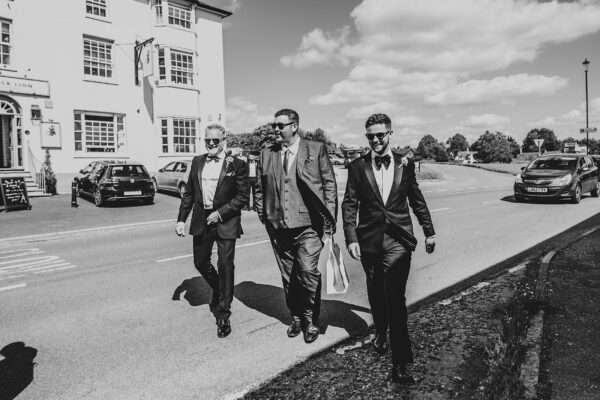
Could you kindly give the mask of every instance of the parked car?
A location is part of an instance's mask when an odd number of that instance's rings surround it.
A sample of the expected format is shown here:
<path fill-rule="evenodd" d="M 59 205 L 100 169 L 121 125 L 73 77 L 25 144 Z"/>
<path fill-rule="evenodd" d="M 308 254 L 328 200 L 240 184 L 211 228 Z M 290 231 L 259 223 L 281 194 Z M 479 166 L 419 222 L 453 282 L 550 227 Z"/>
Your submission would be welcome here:
<path fill-rule="evenodd" d="M 591 157 L 581 154 L 553 154 L 540 157 L 531 162 L 528 166 L 523 168 L 521 173 L 517 175 L 514 185 L 514 194 L 516 202 L 528 199 L 569 199 L 574 203 L 579 203 L 583 194 L 590 193 L 594 198 L 599 196 L 600 188 L 598 168 L 594 163 Z"/>
<path fill-rule="evenodd" d="M 154 184 L 157 191 L 163 191 L 176 192 L 181 196 L 183 192 L 185 183 L 186 183 L 191 165 L 191 160 L 181 160 L 177 161 L 174 161 L 167 164 L 163 167 L 159 169 L 153 177 Z"/>
<path fill-rule="evenodd" d="M 594 161 L 596 166 L 600 168 L 600 155 L 591 155 L 591 156 Z"/>
<path fill-rule="evenodd" d="M 78 189 L 80 197 L 91 197 L 96 206 L 100 207 L 109 202 L 125 200 L 139 200 L 151 205 L 154 201 L 155 190 L 151 179 L 145 167 L 141 163 L 106 160 L 92 162 L 82 169 L 78 178 Z"/>

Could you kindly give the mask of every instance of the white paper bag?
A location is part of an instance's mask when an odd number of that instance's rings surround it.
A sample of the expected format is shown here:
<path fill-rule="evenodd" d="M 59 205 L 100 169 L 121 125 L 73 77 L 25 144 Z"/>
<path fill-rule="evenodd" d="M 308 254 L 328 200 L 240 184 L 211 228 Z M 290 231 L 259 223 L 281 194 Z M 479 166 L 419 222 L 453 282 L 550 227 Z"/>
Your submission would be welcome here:
<path fill-rule="evenodd" d="M 339 247 L 332 237 L 326 237 L 319 261 L 319 270 L 325 273 L 326 277 L 326 290 L 327 294 L 343 294 L 347 292 L 349 285 L 349 283 L 342 256 L 341 251 Z"/>

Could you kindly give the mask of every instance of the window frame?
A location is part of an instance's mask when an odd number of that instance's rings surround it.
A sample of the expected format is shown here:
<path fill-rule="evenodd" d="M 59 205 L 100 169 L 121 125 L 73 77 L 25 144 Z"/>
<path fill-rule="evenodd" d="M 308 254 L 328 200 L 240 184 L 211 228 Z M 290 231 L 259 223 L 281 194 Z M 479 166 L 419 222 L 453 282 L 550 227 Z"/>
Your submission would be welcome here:
<path fill-rule="evenodd" d="M 196 117 L 169 116 L 167 117 L 159 117 L 161 133 L 161 144 L 160 155 L 190 155 L 195 154 L 199 149 L 199 138 L 198 136 L 200 119 Z M 181 132 L 185 133 L 176 135 L 176 129 Z M 165 120 L 166 122 L 166 135 L 164 134 Z M 185 134 L 189 129 L 190 135 Z M 178 125 L 183 122 L 183 126 Z M 164 144 L 166 138 L 167 144 Z"/>
<path fill-rule="evenodd" d="M 196 89 L 197 64 L 196 59 L 196 54 L 194 50 L 185 49 L 166 46 L 157 46 L 157 60 L 158 82 L 158 86 L 170 86 L 189 89 Z M 187 63 L 191 64 L 191 68 L 187 69 L 178 66 L 177 64 Z M 178 60 L 172 56 L 175 54 L 176 56 L 189 57 L 189 60 Z M 177 82 L 177 76 L 186 78 L 187 83 Z"/>
<path fill-rule="evenodd" d="M 153 0 L 153 3 L 156 25 L 162 25 L 190 32 L 194 27 L 196 23 L 195 11 L 195 7 L 182 1 L 164 0 Z M 173 21 L 171 19 L 184 22 L 182 23 Z M 177 10 L 177 17 L 175 15 Z"/>
<path fill-rule="evenodd" d="M 109 0 L 85 0 L 85 14 L 88 18 L 104 20 L 108 20 L 110 16 Z M 105 15 L 96 14 L 88 11 L 88 7 L 91 3 L 92 10 L 95 6 L 100 10 L 104 10 Z M 103 3 L 104 5 L 102 9 L 102 4 L 98 3 Z"/>
<path fill-rule="evenodd" d="M 115 65 L 113 53 L 114 40 L 84 34 L 82 37 L 83 53 L 83 79 L 90 81 L 115 83 Z M 94 45 L 96 45 L 98 55 L 96 58 L 92 58 Z M 100 64 L 103 65 L 105 71 L 105 76 L 100 76 Z M 86 41 L 89 41 L 89 51 L 90 55 L 86 57 Z M 104 46 L 103 50 L 105 55 L 104 61 L 100 57 L 101 46 Z M 97 75 L 92 74 L 94 62 L 98 71 Z M 86 61 L 90 63 L 88 67 L 90 72 L 86 74 Z M 106 50 L 108 45 L 108 53 Z M 111 76 L 107 76 L 109 72 Z"/>
<path fill-rule="evenodd" d="M 12 27 L 13 23 L 11 19 L 4 18 L 0 18 L 0 34 L 2 35 L 0 38 L 0 67 L 10 67 L 12 64 L 12 48 L 13 50 L 12 37 L 13 36 Z M 3 38 L 4 34 L 2 30 L 5 23 L 8 27 L 8 42 L 4 42 Z M 6 54 L 4 52 L 4 45 L 9 49 Z M 5 55 L 8 59 L 6 64 L 4 61 Z"/>
<path fill-rule="evenodd" d="M 95 154 L 99 155 L 106 154 L 117 154 L 123 151 L 126 147 L 126 141 L 125 122 L 126 114 L 122 113 L 112 113 L 84 110 L 73 110 L 74 123 L 73 127 L 74 131 L 73 138 L 74 152 L 78 154 Z M 101 148 L 101 145 L 95 145 L 91 143 L 94 139 L 94 136 L 88 141 L 89 136 L 86 121 L 86 116 L 105 117 L 112 117 L 112 146 L 105 146 L 104 149 L 112 149 L 112 151 L 90 151 L 89 148 Z M 91 131 L 91 135 L 98 134 Z M 123 132 L 121 138 L 119 132 Z M 109 132 L 107 132 L 107 138 Z"/>

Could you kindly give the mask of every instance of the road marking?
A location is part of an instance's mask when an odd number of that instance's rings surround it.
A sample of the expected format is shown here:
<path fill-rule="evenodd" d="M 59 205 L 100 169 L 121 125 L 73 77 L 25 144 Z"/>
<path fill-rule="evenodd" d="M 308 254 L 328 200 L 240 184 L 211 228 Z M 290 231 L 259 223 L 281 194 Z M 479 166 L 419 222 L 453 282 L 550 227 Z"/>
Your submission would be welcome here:
<path fill-rule="evenodd" d="M 193 254 L 187 254 L 183 255 L 177 256 L 161 259 L 156 260 L 156 262 L 161 263 L 183 259 L 188 258 L 193 256 Z M 245 248 L 267 243 L 270 243 L 270 240 L 266 239 L 268 240 L 264 240 L 253 242 L 241 244 L 236 246 L 236 249 Z M 213 249 L 213 253 L 214 253 L 218 250 L 217 249 Z"/>
<path fill-rule="evenodd" d="M 10 260 L 0 262 L 0 276 L 2 280 L 25 276 L 28 273 L 45 273 L 70 269 L 78 267 L 56 255 L 48 255 L 38 248 L 22 248 L 20 249 L 12 249 L 12 254 L 20 257 L 11 258 Z M 33 257 L 22 257 L 31 255 L 34 254 L 40 254 Z M 9 251 L 5 251 L 7 254 Z"/>
<path fill-rule="evenodd" d="M 5 291 L 11 290 L 14 289 L 23 288 L 27 286 L 27 284 L 25 283 L 19 283 L 21 284 L 17 284 L 9 286 L 4 287 L 0 287 L 0 292 Z"/>
<path fill-rule="evenodd" d="M 437 208 L 439 209 L 435 209 L 430 211 L 431 213 L 443 211 L 450 210 L 450 208 Z"/>
<path fill-rule="evenodd" d="M 119 229 L 142 226 L 166 223 L 168 222 L 175 223 L 174 219 L 165 219 L 161 220 L 158 220 L 134 223 L 104 226 L 64 231 L 60 231 L 48 233 L 12 237 L 0 239 L 0 243 L 15 241 L 21 241 L 45 239 L 69 235 L 109 230 Z"/>

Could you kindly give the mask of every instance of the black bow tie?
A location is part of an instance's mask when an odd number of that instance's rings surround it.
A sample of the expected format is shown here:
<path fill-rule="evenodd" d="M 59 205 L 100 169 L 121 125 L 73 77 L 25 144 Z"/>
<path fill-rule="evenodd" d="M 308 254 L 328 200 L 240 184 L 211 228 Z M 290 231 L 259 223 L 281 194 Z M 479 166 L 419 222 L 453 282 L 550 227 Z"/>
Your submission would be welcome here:
<path fill-rule="evenodd" d="M 382 164 L 384 164 L 386 169 L 390 166 L 391 158 L 389 154 L 387 154 L 383 156 L 375 156 L 374 159 L 377 170 L 381 169 Z"/>
<path fill-rule="evenodd" d="M 220 158 L 218 154 L 215 155 L 207 154 L 207 161 L 215 161 L 215 162 L 219 161 L 219 157 Z"/>

